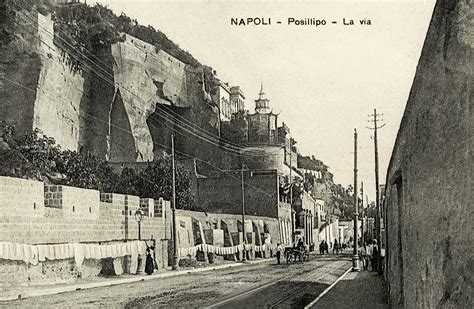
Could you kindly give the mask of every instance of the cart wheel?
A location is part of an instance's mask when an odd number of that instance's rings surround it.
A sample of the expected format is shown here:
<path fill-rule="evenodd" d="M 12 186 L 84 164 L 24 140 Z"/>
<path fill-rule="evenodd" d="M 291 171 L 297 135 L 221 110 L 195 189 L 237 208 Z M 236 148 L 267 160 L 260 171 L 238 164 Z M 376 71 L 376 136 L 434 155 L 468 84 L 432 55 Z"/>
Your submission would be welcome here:
<path fill-rule="evenodd" d="M 287 261 L 287 264 L 290 264 L 292 261 L 292 255 L 290 254 L 289 253 L 286 257 Z"/>

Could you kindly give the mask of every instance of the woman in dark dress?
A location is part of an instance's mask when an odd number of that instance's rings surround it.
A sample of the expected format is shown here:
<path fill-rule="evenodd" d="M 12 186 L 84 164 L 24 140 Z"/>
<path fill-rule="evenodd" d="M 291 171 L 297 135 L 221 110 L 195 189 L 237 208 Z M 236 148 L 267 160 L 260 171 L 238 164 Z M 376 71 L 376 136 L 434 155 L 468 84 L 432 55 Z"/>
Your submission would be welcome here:
<path fill-rule="evenodd" d="M 154 247 L 152 246 L 153 247 L 148 247 L 146 251 L 146 255 L 145 272 L 148 276 L 149 275 L 153 274 L 154 270 L 153 253 Z"/>

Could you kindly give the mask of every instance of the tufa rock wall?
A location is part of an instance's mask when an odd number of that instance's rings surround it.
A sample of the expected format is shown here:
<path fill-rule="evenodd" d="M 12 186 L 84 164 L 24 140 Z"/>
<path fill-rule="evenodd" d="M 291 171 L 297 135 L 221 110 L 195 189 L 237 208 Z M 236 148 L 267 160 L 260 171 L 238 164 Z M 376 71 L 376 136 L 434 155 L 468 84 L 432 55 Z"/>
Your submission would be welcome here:
<path fill-rule="evenodd" d="M 73 72 L 67 63 L 67 57 L 58 47 L 53 44 L 53 24 L 49 16 L 38 14 L 34 16 L 22 10 L 17 16 L 18 32 L 14 41 L 8 48 L 1 51 L 0 73 L 6 78 L 0 90 L 2 112 L 0 116 L 1 120 L 15 125 L 17 132 L 21 134 L 29 132 L 35 128 L 41 129 L 45 135 L 54 137 L 63 149 L 78 150 L 84 137 L 84 119 L 81 114 L 84 91 L 84 79 L 81 72 Z"/>
<path fill-rule="evenodd" d="M 472 1 L 461 0 L 453 1 L 440 0 L 436 4 L 396 142 L 387 174 L 386 201 L 387 262 L 386 266 L 390 301 L 392 305 L 402 304 L 408 308 L 474 308 L 472 286 L 474 269 L 472 227 L 474 219 L 472 208 L 472 173 L 473 169 L 472 150 L 473 141 L 474 63 L 474 7 Z"/>
<path fill-rule="evenodd" d="M 39 127 L 45 135 L 53 137 L 62 148 L 88 153 L 116 162 L 141 162 L 152 161 L 155 155 L 169 146 L 169 137 L 179 121 L 190 121 L 203 128 L 207 127 L 215 129 L 217 113 L 206 96 L 202 67 L 191 67 L 152 45 L 125 34 L 121 41 L 104 48 L 94 56 L 86 53 L 87 58 L 79 70 L 72 65 L 69 56 L 64 50 L 67 45 L 61 38 L 64 34 L 58 33 L 54 36 L 54 25 L 50 16 L 23 11 L 16 15 L 16 21 L 19 25 L 15 40 L 6 48 L 0 51 L 0 76 L 7 78 L 0 84 L 1 110 L 0 119 L 15 125 L 18 133 L 23 134 Z M 196 147 L 190 146 L 187 139 L 177 137 L 177 147 L 195 156 Z M 163 106 L 173 108 L 170 113 Z M 200 145 L 195 140 L 192 145 Z"/>

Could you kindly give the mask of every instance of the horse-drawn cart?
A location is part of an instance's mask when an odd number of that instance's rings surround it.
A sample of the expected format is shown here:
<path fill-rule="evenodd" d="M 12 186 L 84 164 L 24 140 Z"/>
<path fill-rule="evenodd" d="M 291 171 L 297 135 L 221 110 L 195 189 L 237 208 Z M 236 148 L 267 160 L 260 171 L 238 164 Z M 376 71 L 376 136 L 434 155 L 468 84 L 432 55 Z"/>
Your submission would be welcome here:
<path fill-rule="evenodd" d="M 301 263 L 305 262 L 309 260 L 309 253 L 308 248 L 305 247 L 307 246 L 301 246 L 299 247 L 286 247 L 284 253 L 287 263 L 287 264 L 294 263 L 297 261 L 301 262 Z"/>

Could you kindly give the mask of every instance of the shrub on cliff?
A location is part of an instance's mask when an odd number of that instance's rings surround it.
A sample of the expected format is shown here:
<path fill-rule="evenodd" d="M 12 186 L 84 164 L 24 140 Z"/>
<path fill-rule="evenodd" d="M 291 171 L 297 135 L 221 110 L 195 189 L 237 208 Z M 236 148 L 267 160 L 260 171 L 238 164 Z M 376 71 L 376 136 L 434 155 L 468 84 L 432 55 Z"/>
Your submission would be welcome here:
<path fill-rule="evenodd" d="M 16 13 L 7 3 L 7 2 L 2 0 L 0 3 L 0 48 L 1 48 L 9 44 L 13 40 L 14 36 L 14 20 Z"/>
<path fill-rule="evenodd" d="M 234 116 L 229 122 L 221 122 L 221 132 L 223 140 L 233 142 L 231 143 L 242 145 L 247 141 L 248 137 L 248 124 L 246 120 L 244 111 L 238 111 Z"/>
<path fill-rule="evenodd" d="M 25 10 L 30 12 L 34 10 L 39 12 L 45 15 L 51 12 L 52 10 L 50 3 L 46 0 L 0 0 L 0 48 L 8 45 L 15 37 L 16 32 L 18 26 L 16 22 L 16 19 L 19 12 Z"/>
<path fill-rule="evenodd" d="M 188 52 L 183 50 L 163 33 L 151 26 L 143 26 L 123 13 L 119 16 L 115 15 L 110 9 L 103 5 L 97 4 L 90 6 L 86 4 L 76 4 L 78 5 L 65 6 L 56 8 L 56 12 L 53 16 L 56 36 L 55 42 L 66 51 L 78 57 L 82 61 L 73 60 L 75 66 L 82 66 L 81 62 L 86 60 L 84 56 L 91 57 L 92 55 L 88 52 L 96 53 L 103 50 L 102 47 L 109 47 L 111 44 L 120 40 L 119 33 L 124 32 L 153 45 L 158 49 L 162 49 L 176 58 L 183 62 L 196 67 L 202 65 Z M 66 45 L 63 39 L 67 41 Z"/>

